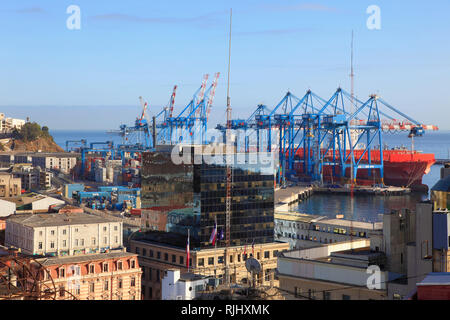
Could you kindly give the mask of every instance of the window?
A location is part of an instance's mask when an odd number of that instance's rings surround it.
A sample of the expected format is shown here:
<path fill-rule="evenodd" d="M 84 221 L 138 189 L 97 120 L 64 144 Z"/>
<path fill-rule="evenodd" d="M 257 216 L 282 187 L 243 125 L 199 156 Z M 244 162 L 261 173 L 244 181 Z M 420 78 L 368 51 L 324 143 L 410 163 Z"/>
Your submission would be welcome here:
<path fill-rule="evenodd" d="M 59 288 L 59 295 L 60 297 L 64 297 L 65 295 L 65 287 L 64 285 L 60 285 Z"/>
<path fill-rule="evenodd" d="M 170 260 L 168 258 L 168 253 L 164 253 L 164 260 L 166 261 Z"/>
<path fill-rule="evenodd" d="M 115 243 L 118 243 L 118 236 L 115 236 Z"/>
<path fill-rule="evenodd" d="M 182 256 L 180 256 L 179 260 L 179 264 L 183 265 L 184 263 L 184 257 Z"/>
<path fill-rule="evenodd" d="M 104 283 L 104 290 L 108 290 L 109 286 L 109 284 L 108 280 L 105 280 Z"/>
<path fill-rule="evenodd" d="M 223 256 L 219 256 L 218 259 L 218 263 L 224 263 L 224 257 Z"/>
<path fill-rule="evenodd" d="M 214 257 L 209 257 L 208 260 L 208 265 L 214 265 Z"/>
<path fill-rule="evenodd" d="M 75 228 L 75 231 L 76 233 L 80 231 L 79 230 L 78 228 Z"/>
<path fill-rule="evenodd" d="M 109 263 L 103 263 L 103 272 L 108 272 L 108 268 L 109 270 L 108 266 L 109 267 L 108 264 Z"/>
<path fill-rule="evenodd" d="M 123 285 L 122 278 L 118 278 L 118 288 L 121 289 L 122 289 Z"/>
<path fill-rule="evenodd" d="M 90 266 L 89 264 L 89 273 L 91 274 L 95 273 L 95 265 L 91 264 Z"/>
<path fill-rule="evenodd" d="M 136 283 L 136 281 L 135 277 L 131 277 L 130 285 L 131 287 L 135 287 Z"/>
<path fill-rule="evenodd" d="M 156 282 L 160 282 L 160 271 L 158 268 L 156 271 Z"/>
<path fill-rule="evenodd" d="M 65 228 L 62 232 L 63 235 L 66 235 L 66 230 Z"/>
<path fill-rule="evenodd" d="M 148 280 L 152 280 L 152 268 L 148 268 L 148 274 L 147 272 L 148 278 Z"/>
<path fill-rule="evenodd" d="M 342 300 L 350 300 L 350 296 L 348 295 L 343 294 L 342 296 Z"/>
<path fill-rule="evenodd" d="M 157 254 L 157 259 L 161 259 L 161 252 L 158 251 Z"/>
<path fill-rule="evenodd" d="M 198 261 L 198 266 L 204 266 L 204 258 L 199 258 Z"/>
<path fill-rule="evenodd" d="M 122 267 L 122 261 L 118 261 L 117 264 L 117 268 L 118 270 L 122 270 L 123 265 Z"/>
<path fill-rule="evenodd" d="M 38 249 L 42 249 L 43 244 L 41 243 L 43 242 L 39 242 L 38 245 Z"/>
<path fill-rule="evenodd" d="M 81 239 L 80 243 L 81 241 L 81 246 L 84 246 L 84 239 Z"/>
<path fill-rule="evenodd" d="M 277 257 L 278 254 L 278 250 L 274 250 L 273 253 L 273 257 Z"/>
<path fill-rule="evenodd" d="M 79 241 L 77 240 L 79 239 L 75 239 L 75 246 L 78 246 Z"/>
<path fill-rule="evenodd" d="M 103 231 L 107 232 L 105 231 L 107 231 L 107 227 L 105 227 L 107 226 L 103 227 Z"/>
<path fill-rule="evenodd" d="M 149 287 L 149 298 L 152 298 L 152 287 Z"/>
<path fill-rule="evenodd" d="M 323 294 L 323 300 L 330 300 L 331 298 L 331 293 L 326 291 L 324 291 Z"/>
<path fill-rule="evenodd" d="M 64 247 L 66 247 L 67 243 L 66 244 L 66 240 L 63 240 L 62 245 Z"/>
<path fill-rule="evenodd" d="M 94 293 L 95 291 L 95 282 L 90 282 L 89 285 L 89 291 L 90 293 Z"/>
<path fill-rule="evenodd" d="M 260 252 L 257 252 L 257 259 L 260 260 Z"/>
<path fill-rule="evenodd" d="M 136 266 L 135 265 L 135 260 L 131 260 L 130 264 L 131 262 L 131 267 L 133 270 Z"/>
<path fill-rule="evenodd" d="M 241 255 L 239 254 L 238 253 L 237 258 L 238 262 L 242 261 L 241 260 Z"/>
<path fill-rule="evenodd" d="M 53 230 L 51 230 L 51 235 L 55 235 L 55 231 Z"/>
<path fill-rule="evenodd" d="M 142 251 L 142 256 L 146 256 L 147 253 L 145 248 L 143 248 Z M 116 238 L 117 240 L 117 237 Z"/>
<path fill-rule="evenodd" d="M 59 277 L 65 277 L 65 269 L 64 268 L 60 268 L 59 271 Z"/>
<path fill-rule="evenodd" d="M 136 254 L 140 254 L 140 249 L 141 248 L 137 247 L 135 249 Z"/>
<path fill-rule="evenodd" d="M 118 229 L 118 227 L 116 226 L 114 226 L 114 231 L 117 231 Z"/>
<path fill-rule="evenodd" d="M 176 255 L 172 255 L 172 263 L 176 263 Z"/>
<path fill-rule="evenodd" d="M 149 254 L 151 258 L 152 257 L 154 256 L 153 250 L 149 250 Z"/>
<path fill-rule="evenodd" d="M 92 245 L 96 245 L 96 238 L 94 237 L 91 238 L 91 243 Z"/>
<path fill-rule="evenodd" d="M 299 287 L 294 287 L 294 297 L 298 298 L 299 296 L 300 298 L 301 293 L 301 289 L 297 288 Z"/>
<path fill-rule="evenodd" d="M 233 257 L 234 256 L 230 255 L 229 260 L 230 263 L 233 263 Z"/>
<path fill-rule="evenodd" d="M 43 232 L 41 231 L 39 231 L 39 236 L 42 236 Z"/>
<path fill-rule="evenodd" d="M 264 257 L 265 259 L 269 259 L 270 257 L 270 252 L 269 251 L 265 251 L 264 253 Z"/>

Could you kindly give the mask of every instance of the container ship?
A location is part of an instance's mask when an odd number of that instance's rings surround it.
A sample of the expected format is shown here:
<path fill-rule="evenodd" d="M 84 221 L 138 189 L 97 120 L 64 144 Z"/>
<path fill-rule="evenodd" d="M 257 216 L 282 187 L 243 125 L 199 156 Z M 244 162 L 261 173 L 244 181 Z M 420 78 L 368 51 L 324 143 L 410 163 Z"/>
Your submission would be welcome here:
<path fill-rule="evenodd" d="M 432 165 L 436 162 L 435 155 L 409 150 L 405 148 L 397 148 L 395 149 L 387 149 L 383 150 L 384 173 L 384 184 L 392 186 L 407 187 L 415 191 L 427 191 L 429 187 L 422 183 L 422 179 L 425 174 L 429 173 Z M 381 182 L 379 170 L 358 169 L 356 180 L 357 184 L 362 185 L 374 185 Z M 339 176 L 341 170 L 340 166 L 335 166 L 333 175 L 333 166 L 329 165 L 324 165 L 323 170 L 323 180 L 330 183 L 338 183 L 342 181 L 336 181 L 336 176 Z M 373 164 L 380 164 L 380 150 L 371 150 L 370 159 Z M 304 170 L 302 162 L 296 162 L 294 168 L 299 178 L 304 176 L 303 172 Z M 296 154 L 296 159 L 300 160 L 304 159 L 304 152 L 301 147 Z M 354 150 L 355 159 L 358 159 L 364 152 L 364 150 Z M 332 161 L 333 156 L 331 150 L 326 156 L 324 162 Z M 363 157 L 361 163 L 369 163 L 367 152 Z M 347 168 L 345 176 L 349 178 L 351 174 L 349 168 Z M 335 159 L 339 159 L 338 153 Z"/>

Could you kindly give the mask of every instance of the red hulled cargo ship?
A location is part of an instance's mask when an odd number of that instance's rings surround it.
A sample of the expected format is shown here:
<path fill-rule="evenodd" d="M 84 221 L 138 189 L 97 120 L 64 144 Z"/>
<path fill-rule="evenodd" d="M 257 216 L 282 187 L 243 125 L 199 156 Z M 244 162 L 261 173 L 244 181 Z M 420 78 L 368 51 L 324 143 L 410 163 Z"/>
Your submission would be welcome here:
<path fill-rule="evenodd" d="M 408 187 L 414 190 L 426 190 L 429 188 L 422 183 L 422 177 L 429 172 L 432 165 L 436 162 L 434 154 L 429 154 L 403 149 L 394 149 L 390 150 L 383 150 L 384 174 L 384 183 L 387 185 L 403 187 Z M 359 185 L 372 185 L 381 182 L 379 170 L 375 169 L 370 170 L 366 169 L 358 169 L 356 180 Z M 323 177 L 325 182 L 337 183 L 336 178 L 340 173 L 340 166 L 336 166 L 334 176 L 333 173 L 333 166 L 325 164 L 323 170 Z M 370 157 L 373 164 L 380 164 L 380 150 L 371 150 Z M 295 162 L 295 169 L 300 178 L 303 176 L 303 162 Z M 296 154 L 296 158 L 300 160 L 304 159 L 304 153 L 301 147 Z M 354 150 L 355 159 L 359 159 L 365 150 Z M 331 150 L 325 158 L 324 163 L 332 160 L 333 154 Z M 361 163 L 369 164 L 367 152 L 362 158 Z M 347 168 L 345 177 L 350 177 L 350 169 Z M 336 154 L 336 161 L 340 158 Z"/>

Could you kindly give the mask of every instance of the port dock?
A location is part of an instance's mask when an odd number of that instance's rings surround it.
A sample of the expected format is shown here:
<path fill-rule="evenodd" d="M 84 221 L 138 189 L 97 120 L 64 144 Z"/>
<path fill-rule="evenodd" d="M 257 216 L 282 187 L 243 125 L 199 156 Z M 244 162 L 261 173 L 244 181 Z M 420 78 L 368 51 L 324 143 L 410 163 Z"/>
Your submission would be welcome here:
<path fill-rule="evenodd" d="M 326 187 L 314 186 L 312 191 L 316 193 L 339 194 L 350 194 L 352 193 L 362 195 L 377 195 L 394 196 L 398 196 L 405 195 L 411 193 L 411 188 L 406 188 L 389 186 L 385 187 L 355 186 L 353 189 L 348 186 L 340 187 Z"/>

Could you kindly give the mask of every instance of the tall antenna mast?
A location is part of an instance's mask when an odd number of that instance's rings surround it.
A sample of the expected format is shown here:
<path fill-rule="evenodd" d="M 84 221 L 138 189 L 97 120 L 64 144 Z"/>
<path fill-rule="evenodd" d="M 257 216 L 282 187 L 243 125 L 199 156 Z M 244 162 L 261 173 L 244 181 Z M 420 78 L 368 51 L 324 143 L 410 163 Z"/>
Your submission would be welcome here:
<path fill-rule="evenodd" d="M 353 45 L 354 33 L 352 29 L 351 48 L 351 71 L 350 75 L 351 81 L 351 108 L 350 113 L 353 114 L 355 110 L 354 109 L 354 78 L 353 57 Z M 351 129 L 350 132 L 350 137 L 349 141 L 350 147 L 350 151 L 352 152 L 351 159 L 351 185 L 353 189 L 354 180 L 357 177 L 354 177 L 353 169 L 353 163 L 354 155 L 353 146 L 354 134 L 353 136 Z M 352 193 L 351 196 L 353 196 L 353 191 L 352 189 Z M 351 125 L 351 123 L 348 124 Z"/>
<path fill-rule="evenodd" d="M 227 118 L 226 141 L 226 169 L 227 173 L 226 194 L 226 240 L 225 257 L 224 261 L 225 265 L 225 283 L 227 286 L 230 282 L 229 268 L 228 261 L 229 257 L 228 254 L 230 243 L 230 234 L 231 198 L 231 194 L 232 174 L 230 164 L 228 160 L 229 145 L 231 142 L 231 110 L 232 112 L 230 101 L 230 73 L 231 51 L 231 44 L 232 22 L 232 9 L 230 9 L 230 28 L 229 41 L 228 64 L 228 69 L 227 92 Z"/>

